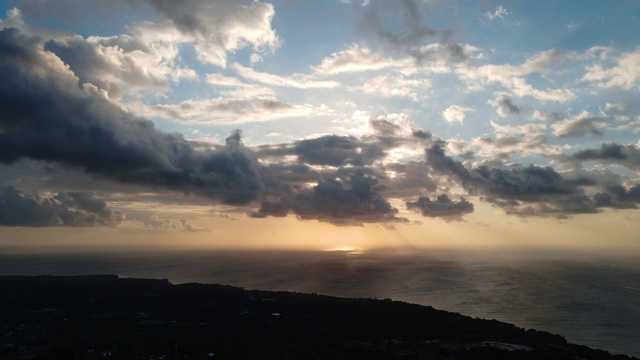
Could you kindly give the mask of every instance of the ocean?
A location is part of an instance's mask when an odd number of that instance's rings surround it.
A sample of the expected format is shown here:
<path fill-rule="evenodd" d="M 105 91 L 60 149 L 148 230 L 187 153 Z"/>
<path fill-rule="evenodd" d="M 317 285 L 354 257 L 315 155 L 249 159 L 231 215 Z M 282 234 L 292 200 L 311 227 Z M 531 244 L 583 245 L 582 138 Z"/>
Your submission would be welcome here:
<path fill-rule="evenodd" d="M 524 328 L 531 328 L 560 334 L 572 342 L 610 351 L 640 357 L 640 257 L 552 251 L 506 250 L 400 249 L 313 251 L 158 250 L 138 249 L 82 252 L 57 250 L 47 251 L 0 249 L 0 275 L 58 275 L 115 274 L 125 277 L 163 278 L 175 283 L 197 282 L 226 284 L 252 289 L 292 291 L 346 297 L 386 298 L 425 305 L 470 316 L 505 321 Z"/>

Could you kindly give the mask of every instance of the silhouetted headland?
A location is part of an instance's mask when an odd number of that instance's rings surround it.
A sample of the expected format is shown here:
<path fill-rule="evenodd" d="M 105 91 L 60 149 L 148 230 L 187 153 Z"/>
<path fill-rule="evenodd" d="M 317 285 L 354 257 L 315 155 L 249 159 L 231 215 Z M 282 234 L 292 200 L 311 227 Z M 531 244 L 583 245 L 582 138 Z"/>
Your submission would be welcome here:
<path fill-rule="evenodd" d="M 504 322 L 474 318 L 423 306 L 390 300 L 341 298 L 310 294 L 249 290 L 231 286 L 195 283 L 175 285 L 166 280 L 120 278 L 115 275 L 95 275 L 91 276 L 0 276 L 0 359 L 42 359 L 633 359 L 624 355 L 612 355 L 605 351 L 568 343 L 562 336 L 535 330 L 525 330 Z"/>

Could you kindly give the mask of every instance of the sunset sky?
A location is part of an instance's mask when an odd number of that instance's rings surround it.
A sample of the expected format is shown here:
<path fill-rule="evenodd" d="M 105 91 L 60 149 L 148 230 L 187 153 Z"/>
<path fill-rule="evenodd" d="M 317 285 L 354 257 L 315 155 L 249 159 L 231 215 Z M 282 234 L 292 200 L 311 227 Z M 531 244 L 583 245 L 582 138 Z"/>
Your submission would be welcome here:
<path fill-rule="evenodd" d="M 360 249 L 377 247 L 520 246 L 638 249 L 640 190 L 640 2 L 636 0 L 596 1 L 563 1 L 327 0 L 318 1 L 146 0 L 80 1 L 66 0 L 0 0 L 0 246 L 114 246 Z"/>

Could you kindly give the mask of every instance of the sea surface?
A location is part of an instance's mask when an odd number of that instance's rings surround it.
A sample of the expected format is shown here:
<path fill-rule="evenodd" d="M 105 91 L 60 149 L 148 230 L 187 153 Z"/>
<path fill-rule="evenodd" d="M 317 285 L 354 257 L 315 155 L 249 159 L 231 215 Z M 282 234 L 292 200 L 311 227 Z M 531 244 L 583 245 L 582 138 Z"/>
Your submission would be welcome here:
<path fill-rule="evenodd" d="M 0 275 L 43 275 L 116 274 L 125 277 L 163 278 L 175 283 L 197 282 L 227 284 L 252 289 L 292 291 L 346 297 L 378 297 L 426 305 L 471 316 L 505 321 L 524 328 L 532 328 L 560 334 L 572 342 L 610 351 L 640 357 L 640 256 L 614 256 L 558 253 L 553 251 L 486 251 L 395 249 L 328 251 L 265 251 L 191 250 L 175 251 L 124 250 L 84 252 L 47 251 L 29 252 L 0 248 Z"/>

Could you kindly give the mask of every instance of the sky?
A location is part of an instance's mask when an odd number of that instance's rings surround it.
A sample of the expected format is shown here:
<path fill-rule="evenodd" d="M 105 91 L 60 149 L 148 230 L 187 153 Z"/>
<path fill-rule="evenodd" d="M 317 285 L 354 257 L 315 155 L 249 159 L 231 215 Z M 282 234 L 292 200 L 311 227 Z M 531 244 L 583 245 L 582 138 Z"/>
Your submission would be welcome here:
<path fill-rule="evenodd" d="M 59 0 L 0 0 L 0 239 L 0 246 L 72 247 L 112 246 L 355 249 L 402 246 L 426 247 L 527 246 L 639 250 L 640 169 L 640 2 L 636 0 L 596 1 L 557 1 L 331 0 L 315 1 L 147 0 L 83 1 Z"/>

